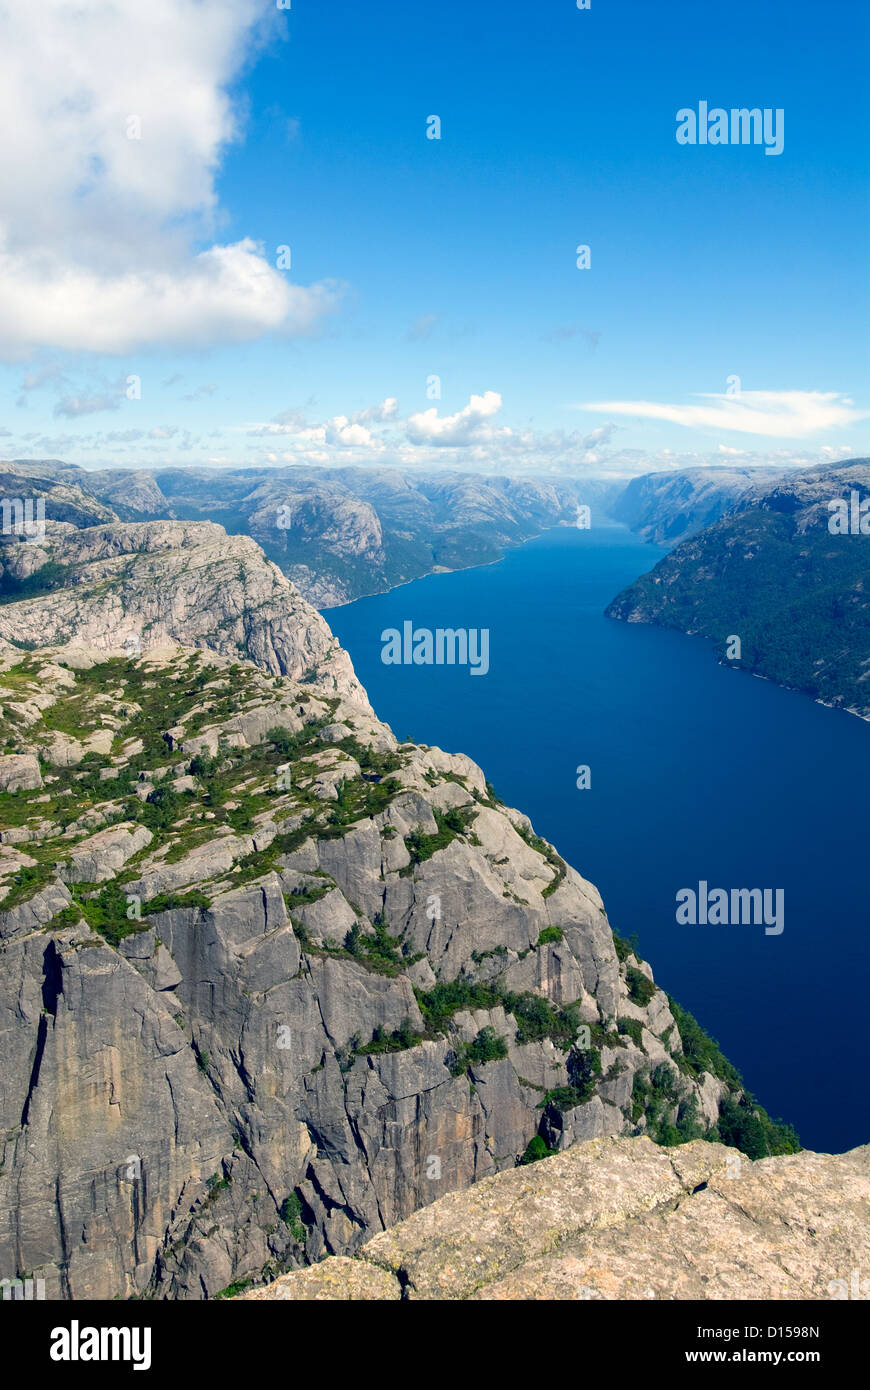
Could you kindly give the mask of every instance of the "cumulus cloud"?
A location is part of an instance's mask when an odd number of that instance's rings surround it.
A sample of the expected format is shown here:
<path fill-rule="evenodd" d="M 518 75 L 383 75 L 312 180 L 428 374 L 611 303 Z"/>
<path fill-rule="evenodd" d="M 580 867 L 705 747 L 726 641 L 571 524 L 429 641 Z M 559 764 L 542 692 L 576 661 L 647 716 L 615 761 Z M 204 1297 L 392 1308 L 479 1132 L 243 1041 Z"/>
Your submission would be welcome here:
<path fill-rule="evenodd" d="M 837 392 L 773 391 L 743 391 L 735 395 L 709 393 L 697 398 L 714 404 L 670 404 L 646 401 L 611 401 L 583 403 L 579 409 L 664 421 L 701 429 L 725 430 L 784 439 L 803 439 L 823 429 L 839 428 L 868 417 L 867 411 L 857 409 L 850 398 Z"/>
<path fill-rule="evenodd" d="M 411 415 L 407 422 L 407 434 L 410 442 L 418 444 L 427 443 L 452 447 L 472 444 L 484 438 L 491 438 L 493 433 L 488 421 L 502 409 L 502 397 L 497 391 L 486 391 L 482 396 L 472 395 L 468 404 L 458 412 L 450 416 L 440 417 L 436 408 Z"/>
<path fill-rule="evenodd" d="M 372 422 L 385 423 L 396 418 L 398 414 L 398 400 L 390 396 L 377 406 L 367 408 L 351 417 L 356 421 L 365 423 Z"/>
<path fill-rule="evenodd" d="M 335 304 L 336 286 L 294 287 L 268 259 L 263 248 L 247 238 L 225 246 L 213 240 L 220 213 L 214 182 L 224 148 L 241 135 L 237 116 L 226 90 L 255 46 L 281 19 L 257 0 L 148 0 L 79 0 L 42 0 L 38 6 L 0 0 L 0 125 L 15 136 L 0 143 L 0 354 L 11 360 L 45 346 L 110 353 L 161 343 L 185 345 L 244 340 L 271 330 L 304 333 Z"/>
<path fill-rule="evenodd" d="M 340 448 L 356 448 L 369 451 L 380 451 L 384 446 L 383 439 L 368 427 L 372 424 L 390 425 L 398 415 L 398 400 L 390 397 L 378 405 L 365 408 L 350 415 L 338 415 L 323 424 L 309 426 L 303 413 L 298 410 L 283 411 L 270 422 L 249 427 L 247 433 L 253 437 L 286 436 L 293 438 L 299 445 L 330 445 Z"/>

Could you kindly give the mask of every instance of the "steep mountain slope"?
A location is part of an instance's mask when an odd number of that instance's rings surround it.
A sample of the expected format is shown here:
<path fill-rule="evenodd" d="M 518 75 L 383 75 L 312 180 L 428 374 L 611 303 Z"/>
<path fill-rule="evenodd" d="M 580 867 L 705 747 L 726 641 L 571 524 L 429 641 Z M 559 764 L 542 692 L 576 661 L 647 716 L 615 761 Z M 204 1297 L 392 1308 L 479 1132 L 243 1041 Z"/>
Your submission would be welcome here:
<path fill-rule="evenodd" d="M 724 655 L 728 637 L 740 636 L 742 652 L 731 663 L 863 716 L 870 717 L 870 535 L 830 533 L 830 502 L 838 497 L 850 501 L 853 490 L 862 502 L 870 496 L 870 460 L 857 460 L 789 475 L 746 510 L 723 519 L 679 546 L 613 601 L 607 615 L 633 622 L 652 622 L 711 638 Z"/>
<path fill-rule="evenodd" d="M 648 541 L 664 547 L 672 547 L 714 523 L 723 516 L 752 505 L 778 483 L 787 471 L 761 467 L 706 467 L 648 474 L 632 479 L 621 494 L 609 504 L 607 510 L 614 519 L 622 521 Z"/>
<path fill-rule="evenodd" d="M 611 933 L 600 897 L 518 813 L 500 803 L 470 759 L 398 742 L 375 717 L 347 659 L 324 623 L 250 541 L 203 522 L 99 526 L 47 541 L 44 564 L 64 585 L 0 606 L 0 1047 L 0 1268 L 45 1278 L 49 1297 L 207 1297 L 331 1254 L 344 1254 L 442 1194 L 581 1139 L 644 1132 L 667 1144 L 710 1134 L 758 1155 L 794 1147 L 794 1137 L 759 1111 L 718 1049 L 653 982 L 651 969 Z"/>
<path fill-rule="evenodd" d="M 870 1146 L 837 1156 L 808 1153 L 749 1162 L 722 1146 L 696 1141 L 676 1150 L 657 1149 L 647 1138 L 590 1140 L 528 1169 L 489 1178 L 469 1191 L 448 1196 L 365 1244 L 354 1259 L 331 1257 L 307 1271 L 283 1275 L 267 1287 L 241 1295 L 253 1300 L 475 1300 L 798 1299 L 829 1300 L 863 1296 L 855 1288 L 870 1256 L 870 1232 L 866 1218 L 870 1196 Z"/>

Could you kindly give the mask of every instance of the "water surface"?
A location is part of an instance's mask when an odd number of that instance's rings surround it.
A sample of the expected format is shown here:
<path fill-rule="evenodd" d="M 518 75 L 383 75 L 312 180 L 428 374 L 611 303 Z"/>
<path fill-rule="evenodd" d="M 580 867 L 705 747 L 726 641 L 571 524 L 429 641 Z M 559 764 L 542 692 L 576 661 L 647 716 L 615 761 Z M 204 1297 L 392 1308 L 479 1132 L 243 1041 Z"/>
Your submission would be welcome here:
<path fill-rule="evenodd" d="M 659 982 L 715 1036 L 770 1113 L 794 1123 L 806 1147 L 835 1152 L 868 1141 L 868 1000 L 867 809 L 870 780 L 870 724 L 716 663 L 711 645 L 675 632 L 603 618 L 608 601 L 665 553 L 617 525 L 551 531 L 490 566 L 427 578 L 324 614 L 351 657 L 380 717 L 402 737 L 468 754 L 479 763 L 503 800 L 522 809 L 568 861 L 600 888 L 614 930 L 638 938 Z M 489 628 L 490 672 L 477 678 L 460 666 L 389 666 L 381 663 L 381 631 L 409 620 L 418 628 Z M 704 880 L 712 887 L 781 888 L 785 894 L 785 930 L 768 937 L 761 926 L 679 926 L 675 919 L 675 894 Z M 591 789 L 577 790 L 577 766 L 591 768 Z"/>

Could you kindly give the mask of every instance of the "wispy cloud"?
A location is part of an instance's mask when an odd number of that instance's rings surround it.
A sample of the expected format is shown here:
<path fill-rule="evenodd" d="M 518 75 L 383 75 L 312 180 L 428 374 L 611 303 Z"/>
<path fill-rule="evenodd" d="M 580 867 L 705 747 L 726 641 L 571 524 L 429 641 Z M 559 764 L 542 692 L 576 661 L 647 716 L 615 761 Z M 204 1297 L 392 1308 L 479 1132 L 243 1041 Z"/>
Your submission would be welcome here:
<path fill-rule="evenodd" d="M 777 391 L 743 391 L 734 395 L 709 393 L 695 398 L 712 404 L 672 404 L 638 400 L 621 400 L 583 403 L 573 408 L 617 415 L 665 421 L 691 428 L 728 431 L 786 439 L 802 439 L 822 430 L 842 427 L 867 418 L 870 412 L 856 408 L 852 399 L 837 392 Z"/>

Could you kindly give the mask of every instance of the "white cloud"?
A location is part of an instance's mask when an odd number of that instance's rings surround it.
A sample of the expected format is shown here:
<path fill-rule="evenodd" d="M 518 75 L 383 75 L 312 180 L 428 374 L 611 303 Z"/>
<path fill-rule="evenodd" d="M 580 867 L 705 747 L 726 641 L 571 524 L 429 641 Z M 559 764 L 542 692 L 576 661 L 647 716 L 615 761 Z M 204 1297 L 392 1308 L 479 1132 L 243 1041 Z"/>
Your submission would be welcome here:
<path fill-rule="evenodd" d="M 615 401 L 583 403 L 578 409 L 667 421 L 693 428 L 723 430 L 787 439 L 802 439 L 820 430 L 839 428 L 868 417 L 868 412 L 856 409 L 851 398 L 835 392 L 775 391 L 743 391 L 739 395 L 707 394 L 699 399 L 715 402 L 711 405 L 681 405 L 642 401 Z"/>
<path fill-rule="evenodd" d="M 414 444 L 434 444 L 440 446 L 461 446 L 474 443 L 481 439 L 493 437 L 493 429 L 486 422 L 502 409 L 502 397 L 498 392 L 486 391 L 483 396 L 472 395 L 468 404 L 452 416 L 440 417 L 436 408 L 411 415 L 407 422 L 407 437 Z"/>
<path fill-rule="evenodd" d="M 338 416 L 333 419 L 323 432 L 325 443 L 345 447 L 355 447 L 370 448 L 374 447 L 375 441 L 371 431 L 361 424 L 352 422 L 346 416 Z"/>
<path fill-rule="evenodd" d="M 213 244 L 219 213 L 215 179 L 223 149 L 241 133 L 226 89 L 254 48 L 281 21 L 278 11 L 255 0 L 82 0 L 40 0 L 39 4 L 0 0 L 0 127 L 7 133 L 0 146 L 0 355 L 13 360 L 43 346 L 114 353 L 163 342 L 180 345 L 243 340 L 271 330 L 306 333 L 320 315 L 334 306 L 334 286 L 295 287 L 269 262 L 263 248 L 246 238 L 229 245 Z"/>
<path fill-rule="evenodd" d="M 398 399 L 389 396 L 379 406 L 369 407 L 353 415 L 353 420 L 361 423 L 370 422 L 384 423 L 396 418 L 398 414 Z"/>
<path fill-rule="evenodd" d="M 358 448 L 370 451 L 380 450 L 383 446 L 383 439 L 368 428 L 369 424 L 389 425 L 398 417 L 398 400 L 389 396 L 381 404 L 363 409 L 350 416 L 339 415 L 320 425 L 308 425 L 302 412 L 295 410 L 284 411 L 270 422 L 249 427 L 246 432 L 253 437 L 287 436 L 296 441 L 296 448 L 314 443 L 342 448 Z"/>

